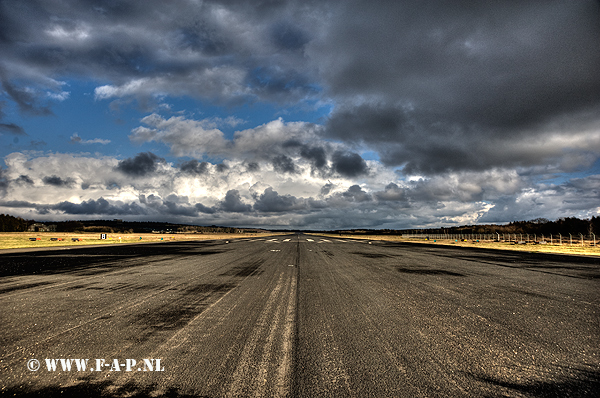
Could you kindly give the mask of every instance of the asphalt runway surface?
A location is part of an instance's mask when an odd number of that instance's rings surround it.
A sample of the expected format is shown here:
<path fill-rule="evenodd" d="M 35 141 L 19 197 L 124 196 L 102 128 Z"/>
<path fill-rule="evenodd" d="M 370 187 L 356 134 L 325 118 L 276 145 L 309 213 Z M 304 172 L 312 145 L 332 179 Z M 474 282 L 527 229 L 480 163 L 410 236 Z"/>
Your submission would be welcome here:
<path fill-rule="evenodd" d="M 9 396 L 82 397 L 141 397 L 145 396 L 264 397 L 600 397 L 600 259 L 386 242 L 372 242 L 293 234 L 285 236 L 225 241 L 201 241 L 3 253 L 0 258 L 0 394 Z"/>

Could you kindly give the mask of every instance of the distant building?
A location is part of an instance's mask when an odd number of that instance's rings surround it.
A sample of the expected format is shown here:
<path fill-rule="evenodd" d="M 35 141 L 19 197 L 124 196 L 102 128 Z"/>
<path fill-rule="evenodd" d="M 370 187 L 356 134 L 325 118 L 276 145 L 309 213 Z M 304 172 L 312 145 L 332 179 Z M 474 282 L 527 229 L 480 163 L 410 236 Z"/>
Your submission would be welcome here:
<path fill-rule="evenodd" d="M 30 225 L 28 229 L 28 232 L 56 232 L 57 225 L 47 225 L 40 223 L 35 223 L 31 225 Z"/>

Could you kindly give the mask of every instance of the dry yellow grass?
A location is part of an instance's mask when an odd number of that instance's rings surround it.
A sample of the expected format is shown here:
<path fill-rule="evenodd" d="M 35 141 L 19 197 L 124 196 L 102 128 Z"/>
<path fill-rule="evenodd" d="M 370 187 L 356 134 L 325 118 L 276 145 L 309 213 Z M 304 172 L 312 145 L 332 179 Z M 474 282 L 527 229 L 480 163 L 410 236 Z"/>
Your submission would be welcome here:
<path fill-rule="evenodd" d="M 108 233 L 105 240 L 100 239 L 100 233 L 63 233 L 41 232 L 20 232 L 18 233 L 0 233 L 0 249 L 29 248 L 63 246 L 78 246 L 102 244 L 145 243 L 153 242 L 197 240 L 224 239 L 233 239 L 277 235 L 270 233 L 246 234 L 196 234 L 192 233 L 186 234 L 155 234 L 151 233 L 131 234 Z M 40 239 L 35 241 L 30 241 L 30 238 Z M 52 237 L 61 240 L 51 241 Z M 73 238 L 79 239 L 79 241 L 72 241 Z"/>
<path fill-rule="evenodd" d="M 600 241 L 595 247 L 586 242 L 584 246 L 564 244 L 560 245 L 540 244 L 519 244 L 519 245 L 506 242 L 483 241 L 479 242 L 468 241 L 442 240 L 430 240 L 415 238 L 405 238 L 397 236 L 366 235 L 313 234 L 315 235 L 326 236 L 336 238 L 397 241 L 416 243 L 423 243 L 439 245 L 448 245 L 466 247 L 474 247 L 492 249 L 513 250 L 517 251 L 546 253 L 600 256 Z"/>

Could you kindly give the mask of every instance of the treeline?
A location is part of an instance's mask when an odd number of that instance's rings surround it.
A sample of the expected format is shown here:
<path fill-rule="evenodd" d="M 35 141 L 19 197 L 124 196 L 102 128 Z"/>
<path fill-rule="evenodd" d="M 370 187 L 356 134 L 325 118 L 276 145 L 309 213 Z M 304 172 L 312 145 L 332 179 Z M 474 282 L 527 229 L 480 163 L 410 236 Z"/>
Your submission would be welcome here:
<path fill-rule="evenodd" d="M 147 222 L 115 220 L 102 220 L 62 221 L 50 222 L 56 226 L 55 232 L 85 232 L 108 233 L 177 233 L 254 233 L 264 232 L 264 230 L 249 228 L 239 228 L 215 226 L 202 226 L 179 224 L 175 224 L 163 222 Z M 29 227 L 38 222 L 8 215 L 0 214 L 0 232 L 27 232 Z M 49 224 L 51 223 L 38 223 L 41 224 Z"/>
<path fill-rule="evenodd" d="M 26 220 L 22 218 L 4 214 L 0 214 L 0 232 L 27 232 L 28 227 L 32 224 L 36 222 L 32 220 Z"/>
<path fill-rule="evenodd" d="M 581 234 L 586 236 L 592 234 L 600 235 L 600 217 L 595 216 L 590 219 L 581 219 L 573 217 L 560 218 L 554 222 L 544 218 L 539 218 L 527 221 L 514 221 L 504 225 L 486 224 L 488 225 L 472 225 L 453 227 L 434 229 L 408 230 L 397 231 L 400 233 L 419 233 L 476 234 L 535 234 L 540 235 L 561 234 L 567 236 L 568 234 L 577 235 Z"/>
<path fill-rule="evenodd" d="M 243 229 L 230 227 L 210 226 L 201 226 L 169 223 L 163 222 L 145 222 L 114 220 L 87 220 L 83 221 L 75 221 L 53 222 L 57 227 L 57 232 L 87 232 L 110 233 L 187 233 L 231 233 L 254 232 L 259 231 L 254 229 Z"/>
<path fill-rule="evenodd" d="M 362 229 L 342 230 L 328 231 L 333 233 L 361 235 L 392 235 L 415 234 L 492 234 L 496 233 L 501 234 L 521 234 L 554 235 L 561 234 L 565 236 L 569 234 L 576 235 L 582 234 L 586 236 L 592 234 L 600 235 L 600 217 L 595 216 L 590 219 L 581 219 L 573 217 L 560 218 L 554 222 L 544 218 L 539 218 L 527 221 L 514 221 L 504 225 L 489 224 L 481 225 L 469 225 L 453 227 L 448 227 L 421 229 L 404 229 L 400 230 L 388 229 Z"/>
<path fill-rule="evenodd" d="M 553 221 L 543 218 L 539 218 L 527 221 L 515 221 L 505 225 L 486 225 L 468 226 L 444 229 L 445 233 L 481 234 L 486 233 L 513 234 L 535 234 L 540 235 L 561 234 L 565 236 L 569 234 L 578 235 L 580 234 L 585 235 L 596 234 L 600 235 L 600 217 L 593 217 L 590 219 L 581 219 L 574 217 L 566 217 Z"/>

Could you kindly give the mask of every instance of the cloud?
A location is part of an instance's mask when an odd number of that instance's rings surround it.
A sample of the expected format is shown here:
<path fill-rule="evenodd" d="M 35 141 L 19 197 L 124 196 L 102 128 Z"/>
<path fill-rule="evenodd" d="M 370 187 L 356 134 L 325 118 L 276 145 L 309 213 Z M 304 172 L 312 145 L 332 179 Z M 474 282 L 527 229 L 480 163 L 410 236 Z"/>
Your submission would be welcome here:
<path fill-rule="evenodd" d="M 16 104 L 21 112 L 27 114 L 34 116 L 45 116 L 52 115 L 52 112 L 48 106 L 42 104 L 41 99 L 44 96 L 39 92 L 27 87 L 19 87 L 5 79 L 1 79 L 2 87 L 7 94 Z"/>
<path fill-rule="evenodd" d="M 240 192 L 236 189 L 230 189 L 226 194 L 224 200 L 220 204 L 219 208 L 224 211 L 228 212 L 241 213 L 248 212 L 251 210 L 252 206 L 248 204 L 244 204 L 241 199 Z"/>
<path fill-rule="evenodd" d="M 216 171 L 220 173 L 223 173 L 230 169 L 228 165 L 224 163 L 220 163 L 215 166 Z"/>
<path fill-rule="evenodd" d="M 10 134 L 19 135 L 27 135 L 22 127 L 17 125 L 13 123 L 0 123 L 0 131 L 3 131 Z"/>
<path fill-rule="evenodd" d="M 349 187 L 347 191 L 343 193 L 342 194 L 343 197 L 349 200 L 357 202 L 362 202 L 371 201 L 372 199 L 370 195 L 364 191 L 362 189 L 359 185 L 354 185 L 350 187 Z"/>
<path fill-rule="evenodd" d="M 116 169 L 129 176 L 140 177 L 156 172 L 158 168 L 158 164 L 164 164 L 165 160 L 150 152 L 143 153 L 140 153 L 133 158 L 128 158 L 119 162 Z"/>
<path fill-rule="evenodd" d="M 598 3 L 590 1 L 576 3 L 538 2 L 469 6 L 410 1 L 406 2 L 368 4 L 351 1 L 337 13 L 323 39 L 309 46 L 309 53 L 321 59 L 323 77 L 339 104 L 327 120 L 327 132 L 330 137 L 365 144 L 376 150 L 387 165 L 404 166 L 407 173 L 442 173 L 449 170 L 483 170 L 500 166 L 524 166 L 559 162 L 566 147 L 581 154 L 587 149 L 569 147 L 567 142 L 557 143 L 556 139 L 567 139 L 575 134 L 591 143 L 594 159 L 598 158 L 598 136 L 600 101 L 600 76 L 595 65 L 600 61 L 600 51 L 591 38 L 600 38 L 600 29 L 597 23 Z"/>
<path fill-rule="evenodd" d="M 132 130 L 130 138 L 133 142 L 140 144 L 148 142 L 162 142 L 170 147 L 172 156 L 187 156 L 199 157 L 206 156 L 252 159 L 264 159 L 275 154 L 286 155 L 290 148 L 284 144 L 292 140 L 305 145 L 318 139 L 317 132 L 321 127 L 311 123 L 299 122 L 284 122 L 281 118 L 250 129 L 236 131 L 232 139 L 227 139 L 222 131 L 214 127 L 213 119 L 193 120 L 178 115 L 167 119 L 155 113 L 145 117 L 140 121 L 146 126 L 140 126 Z"/>
<path fill-rule="evenodd" d="M 75 182 L 75 180 L 71 178 L 64 178 L 64 179 L 58 176 L 54 175 L 52 176 L 47 176 L 42 179 L 43 183 L 47 185 L 51 185 L 57 187 L 71 187 Z"/>
<path fill-rule="evenodd" d="M 334 171 L 346 177 L 357 177 L 366 174 L 368 171 L 368 167 L 366 163 L 359 154 L 355 153 L 345 153 L 341 151 L 337 151 L 333 154 L 332 163 L 332 167 Z"/>
<path fill-rule="evenodd" d="M 9 203 L 26 202 L 40 205 L 34 209 L 59 216 L 78 209 L 118 209 L 131 216 L 164 217 L 269 225 L 424 225 L 511 219 L 547 212 L 547 217 L 597 211 L 595 178 L 572 178 L 572 171 L 596 176 L 600 154 L 600 26 L 597 0 L 475 3 L 422 1 L 309 1 L 248 2 L 232 1 L 123 2 L 73 1 L 55 2 L 6 0 L 0 3 L 0 40 L 2 44 L 0 117 L 16 110 L 25 118 L 51 115 L 54 104 L 73 101 L 65 86 L 94 81 L 95 106 L 135 103 L 147 114 L 129 136 L 132 144 L 165 144 L 170 154 L 146 152 L 124 159 L 97 155 L 25 152 L 6 155 L 0 188 Z M 183 115 L 224 106 L 232 116 L 219 118 L 208 113 L 197 120 Z M 200 109 L 169 109 L 174 99 L 199 100 Z M 0 123 L 2 134 L 25 135 L 23 124 Z M 70 140 L 75 144 L 109 144 L 102 138 L 85 140 L 75 133 Z M 256 109 L 260 122 L 246 121 L 247 110 Z M 270 108 L 274 120 L 258 125 L 267 119 L 262 110 Z M 26 149 L 44 150 L 38 139 Z"/>
<path fill-rule="evenodd" d="M 261 212 L 287 212 L 305 209 L 307 208 L 305 201 L 290 195 L 280 195 L 271 188 L 267 188 L 257 199 L 254 204 L 254 209 Z"/>
<path fill-rule="evenodd" d="M 276 6 L 252 5 L 236 2 L 196 2 L 177 1 L 175 6 L 148 0 L 143 6 L 109 6 L 104 3 L 93 4 L 72 0 L 59 4 L 35 1 L 27 3 L 9 1 L 2 4 L 3 26 L 0 37 L 5 45 L 3 53 L 6 80 L 12 82 L 24 76 L 41 87 L 50 86 L 48 76 L 74 76 L 107 82 L 96 88 L 94 93 L 97 100 L 136 98 L 142 107 L 159 102 L 163 95 L 187 96 L 230 104 L 259 100 L 284 101 L 294 103 L 318 92 L 310 76 L 311 71 L 298 66 L 303 57 L 303 47 L 311 39 L 312 12 L 284 2 Z M 59 100 L 65 96 L 61 90 L 53 94 Z M 20 100 L 26 107 L 32 101 Z"/>
<path fill-rule="evenodd" d="M 275 170 L 280 173 L 297 173 L 293 160 L 291 158 L 285 155 L 280 155 L 272 158 L 272 163 Z"/>
<path fill-rule="evenodd" d="M 406 201 L 407 197 L 404 189 L 400 188 L 396 183 L 390 183 L 386 186 L 384 191 L 376 192 L 375 195 L 376 199 L 384 202 L 389 201 Z"/>
<path fill-rule="evenodd" d="M 485 172 L 454 172 L 409 180 L 399 179 L 375 161 L 370 161 L 371 173 L 363 177 L 360 186 L 350 178 L 340 176 L 331 181 L 321 175 L 310 175 L 310 163 L 304 164 L 299 173 L 287 174 L 285 180 L 264 161 L 257 170 L 249 171 L 244 161 L 229 161 L 226 173 L 217 171 L 217 165 L 206 161 L 204 171 L 198 170 L 202 163 L 190 162 L 189 173 L 151 156 L 142 156 L 137 159 L 151 159 L 148 163 L 130 158 L 137 170 L 152 170 L 154 163 L 161 171 L 144 174 L 144 178 L 124 173 L 116 166 L 125 161 L 112 158 L 95 158 L 85 155 L 48 154 L 42 157 L 15 153 L 5 159 L 7 167 L 1 171 L 0 190 L 3 196 L 0 205 L 0 212 L 31 218 L 67 219 L 77 214 L 83 219 L 114 215 L 133 220 L 151 219 L 209 225 L 214 224 L 224 225 L 307 228 L 393 228 L 432 227 L 489 222 L 505 222 L 546 216 L 551 219 L 566 216 L 590 217 L 597 214 L 600 188 L 598 175 L 569 179 L 559 183 L 535 182 L 531 176 L 521 175 L 513 170 L 498 169 Z"/>
<path fill-rule="evenodd" d="M 21 175 L 14 181 L 18 184 L 34 185 L 34 182 L 29 176 L 25 175 Z"/>
<path fill-rule="evenodd" d="M 105 145 L 110 143 L 111 141 L 106 139 L 102 139 L 98 138 L 89 140 L 84 140 L 76 133 L 74 133 L 70 138 L 71 143 L 78 144 L 100 144 Z"/>
<path fill-rule="evenodd" d="M 302 145 L 300 152 L 300 156 L 305 159 L 310 160 L 314 168 L 318 170 L 323 170 L 327 165 L 327 157 L 326 150 L 322 147 L 316 146 Z"/>
<path fill-rule="evenodd" d="M 198 162 L 198 160 L 192 159 L 181 164 L 180 169 L 183 173 L 201 175 L 207 172 L 208 162 Z"/>
<path fill-rule="evenodd" d="M 59 211 L 66 214 L 81 215 L 143 215 L 148 213 L 141 207 L 133 203 L 123 203 L 121 202 L 111 203 L 102 197 L 97 200 L 92 199 L 78 203 L 74 203 L 66 201 L 49 207 L 50 209 Z"/>

